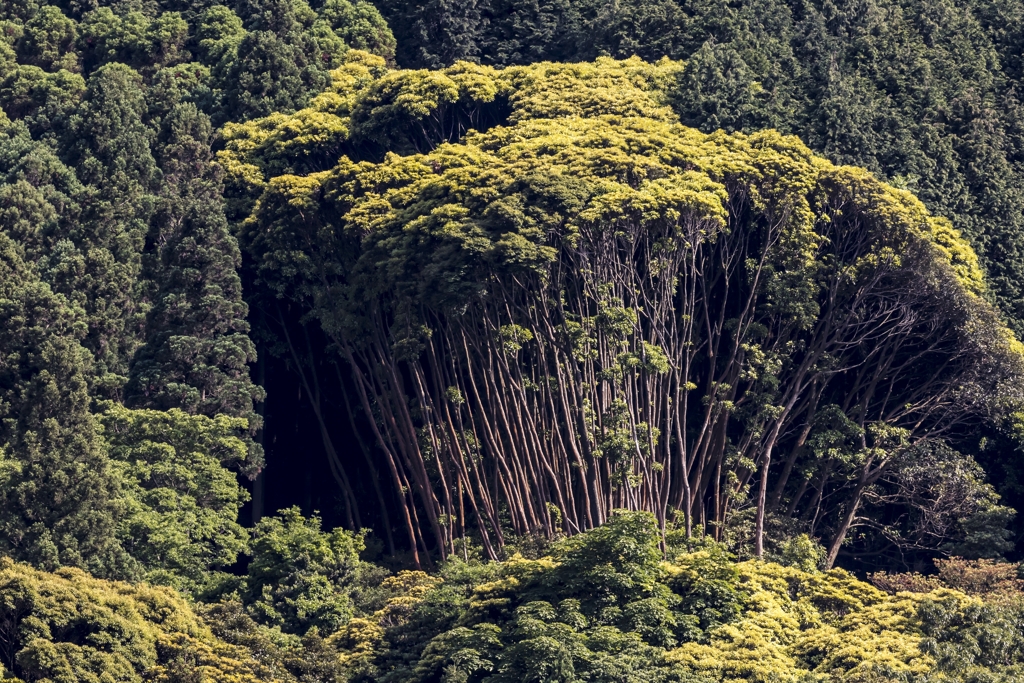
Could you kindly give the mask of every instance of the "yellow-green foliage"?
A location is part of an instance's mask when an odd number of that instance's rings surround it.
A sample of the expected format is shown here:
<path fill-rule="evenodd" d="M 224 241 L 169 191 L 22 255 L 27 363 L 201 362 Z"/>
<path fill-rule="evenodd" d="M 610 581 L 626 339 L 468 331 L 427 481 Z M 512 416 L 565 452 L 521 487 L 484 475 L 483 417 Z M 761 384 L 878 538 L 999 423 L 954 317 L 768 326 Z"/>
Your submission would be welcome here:
<path fill-rule="evenodd" d="M 178 681 L 167 672 L 182 670 L 183 664 L 203 673 L 201 678 L 188 679 L 228 683 L 254 683 L 281 679 L 268 676 L 250 652 L 217 639 L 184 599 L 170 588 L 99 580 L 78 569 L 65 568 L 49 573 L 0 558 L 0 654 L 5 671 L 27 681 L 45 681 L 49 683 L 91 683 L 159 681 Z"/>
<path fill-rule="evenodd" d="M 758 561 L 735 563 L 715 544 L 696 543 L 694 549 L 679 548 L 670 553 L 671 561 L 659 561 L 657 529 L 642 514 L 626 513 L 606 527 L 555 545 L 552 555 L 534 561 L 519 557 L 479 566 L 453 562 L 441 570 L 442 580 L 409 571 L 387 581 L 388 607 L 353 621 L 330 640 L 348 663 L 363 662 L 378 681 L 433 681 L 440 674 L 475 683 L 497 683 L 508 680 L 547 681 L 607 680 L 704 683 L 879 683 L 897 680 L 954 681 L 956 668 L 968 667 L 986 680 L 1009 681 L 1018 669 L 1020 635 L 1013 625 L 1013 613 L 937 583 L 929 592 L 888 594 L 842 570 L 821 571 Z M 993 655 L 959 662 L 980 641 Z M 684 641 L 658 644 L 659 625 Z"/>
<path fill-rule="evenodd" d="M 992 414 L 988 400 L 1024 376 L 1024 355 L 987 301 L 978 257 L 948 221 L 932 216 L 916 198 L 855 167 L 839 166 L 814 155 L 799 139 L 773 131 L 707 134 L 682 125 L 663 101 L 662 83 L 678 71 L 678 63 L 601 59 L 589 64 L 538 64 L 501 70 L 461 63 L 438 71 L 387 71 L 356 56 L 336 74 L 335 88 L 313 108 L 241 124 L 227 131 L 223 156 L 241 205 L 253 207 L 239 229 L 239 241 L 252 257 L 260 289 L 300 303 L 359 373 L 371 375 L 394 360 L 432 379 L 415 385 L 396 374 L 370 382 L 377 401 L 411 395 L 419 405 L 402 419 L 431 435 L 430 455 L 414 441 L 400 447 L 402 466 L 418 472 L 423 458 L 462 472 L 469 447 L 462 424 L 485 424 L 496 412 L 484 387 L 497 371 L 522 415 L 529 415 L 559 458 L 596 473 L 608 466 L 611 497 L 636 495 L 647 510 L 673 476 L 672 414 L 624 380 L 641 376 L 659 396 L 674 396 L 694 385 L 728 387 L 688 399 L 685 410 L 705 425 L 693 438 L 704 439 L 716 419 L 742 449 L 732 468 L 738 481 L 749 481 L 772 423 L 786 441 L 804 418 L 796 401 L 814 381 L 822 385 L 821 405 L 872 405 L 855 418 L 870 428 L 908 430 L 907 444 L 947 434 L 946 400 L 957 402 L 957 420 Z M 548 467 L 553 493 L 521 479 L 515 494 L 481 480 L 477 511 L 498 510 L 503 496 L 529 502 L 508 507 L 517 533 L 544 524 L 547 531 L 571 533 L 592 523 L 582 497 L 566 505 L 575 484 L 571 469 Z M 890 338 L 903 379 L 884 378 L 907 395 L 878 394 L 874 383 L 857 379 L 870 345 L 860 339 Z M 453 536 L 452 496 L 421 477 L 413 486 L 437 537 Z M 488 428 L 478 453 L 486 473 L 518 449 L 488 435 L 504 430 Z M 925 361 L 948 343 L 936 341 L 910 351 L 919 333 L 947 335 L 966 364 Z M 735 370 L 720 368 L 710 349 L 735 332 Z M 735 310 L 747 312 L 722 327 L 673 323 Z M 636 320 L 624 329 L 592 315 L 626 305 Z M 533 338 L 508 345 L 499 330 L 518 324 Z M 701 292 L 721 282 L 727 304 L 704 292 L 683 305 L 683 292 Z M 922 385 L 935 399 L 921 400 L 909 388 L 935 370 L 935 382 Z M 492 345 L 497 357 L 518 353 L 516 362 L 483 369 Z M 552 382 L 560 388 L 535 404 L 526 391 Z M 885 311 L 893 295 L 904 300 L 899 326 Z M 571 389 L 572 375 L 561 370 L 578 364 L 587 387 Z M 322 145 L 321 122 L 332 117 L 336 138 Z M 457 359 L 440 376 L 427 357 Z M 851 468 L 836 468 L 826 485 L 853 476 Z M 458 410 L 439 411 L 451 386 Z M 702 445 L 698 472 L 715 460 Z M 737 508 L 746 507 L 744 486 L 734 486 Z M 839 490 L 825 515 L 839 515 Z M 915 312 L 928 309 L 936 319 L 926 324 Z M 488 353 L 473 351 L 461 340 L 471 339 Z M 582 454 L 566 444 L 587 444 Z"/>
<path fill-rule="evenodd" d="M 752 197 L 756 208 L 770 215 L 787 216 L 793 228 L 787 237 L 802 261 L 789 266 L 808 266 L 820 241 L 813 226 L 822 213 L 816 202 L 828 194 L 841 194 L 855 207 L 889 226 L 894 242 L 866 257 L 865 267 L 899 254 L 899 245 L 919 237 L 931 242 L 968 290 L 979 294 L 985 288 L 976 254 L 948 221 L 931 216 L 912 194 L 883 184 L 861 169 L 837 166 L 814 156 L 799 140 L 769 130 L 751 135 L 701 132 L 681 126 L 664 100 L 663 86 L 682 66 L 667 59 L 652 65 L 637 59 L 619 61 L 603 58 L 588 64 L 537 64 L 500 70 L 463 63 L 438 71 L 388 71 L 381 58 L 351 50 L 346 64 L 332 73 L 333 85 L 306 109 L 224 127 L 225 148 L 218 157 L 227 170 L 231 194 L 242 210 L 263 193 L 255 218 L 265 224 L 281 199 L 312 221 L 321 198 L 329 198 L 356 234 L 428 228 L 453 237 L 460 232 L 466 256 L 493 249 L 507 256 L 505 264 L 537 263 L 551 256 L 540 252 L 546 230 L 567 231 L 567 238 L 584 226 L 622 221 L 699 221 L 707 239 L 728 218 L 726 185 L 738 184 Z M 479 210 L 513 192 L 512 185 L 525 176 L 538 174 L 583 183 L 591 199 L 573 216 L 553 215 L 547 226 L 530 217 L 519 229 L 503 233 L 506 244 L 487 243 L 464 231 Z M 355 154 L 370 143 L 413 155 L 384 154 L 383 163 L 353 163 L 343 157 L 329 174 L 316 173 L 301 181 L 287 174 L 326 170 L 344 153 Z M 485 132 L 474 132 L 472 115 L 500 99 L 508 100 L 507 117 Z M 444 145 L 454 130 L 461 145 Z M 523 208 L 509 206 L 513 219 Z"/>
<path fill-rule="evenodd" d="M 6 673 L 29 683 L 126 682 L 292 683 L 296 680 L 433 681 L 441 674 L 471 683 L 496 683 L 517 680 L 725 683 L 879 683 L 896 680 L 954 681 L 958 669 L 1008 682 L 1020 671 L 1020 638 L 1013 621 L 1020 608 L 1003 594 L 994 604 L 942 586 L 926 592 L 888 594 L 840 570 L 824 572 L 757 561 L 734 563 L 714 544 L 672 551 L 670 561 L 658 560 L 658 530 L 649 516 L 633 513 L 601 535 L 591 532 L 554 546 L 550 555 L 533 561 L 517 555 L 507 561 L 483 564 L 447 563 L 438 575 L 404 570 L 383 580 L 368 608 L 331 633 L 311 629 L 302 639 L 255 625 L 236 602 L 210 606 L 199 612 L 169 588 L 98 580 L 75 568 L 49 573 L 0 559 L 0 656 Z M 316 670 L 330 670 L 334 679 L 308 679 Z M 980 643 L 991 652 L 963 660 Z"/>
<path fill-rule="evenodd" d="M 694 680 L 729 683 L 808 682 L 880 683 L 904 676 L 935 674 L 936 662 L 924 646 L 927 637 L 921 630 L 917 612 L 923 601 L 935 601 L 958 613 L 982 601 L 943 587 L 927 593 L 887 594 L 839 569 L 827 572 L 807 571 L 771 563 L 750 561 L 738 564 L 739 591 L 743 598 L 743 613 L 735 621 L 712 628 L 706 642 L 688 642 L 665 651 L 654 647 L 647 652 L 659 676 L 695 676 Z M 544 581 L 544 573 L 558 569 L 555 560 L 528 561 L 517 558 L 492 569 L 495 580 L 474 585 L 457 623 L 465 625 L 434 639 L 435 644 L 468 632 L 467 626 L 478 631 L 487 624 L 509 620 L 536 583 Z M 356 619 L 333 640 L 336 646 L 351 653 L 343 655 L 349 662 L 373 649 L 388 648 L 387 629 L 402 625 L 415 606 L 438 599 L 429 591 L 394 601 L 403 604 L 402 619 L 390 610 L 377 613 L 372 619 Z M 662 564 L 663 579 L 688 572 L 690 562 L 700 560 L 701 552 Z M 437 647 L 430 647 L 423 657 L 439 657 Z M 618 632 L 610 627 L 603 627 L 605 632 Z M 384 613 L 390 617 L 382 624 Z"/>
<path fill-rule="evenodd" d="M 770 681 L 884 681 L 894 674 L 925 673 L 933 669 L 934 661 L 921 650 L 923 635 L 917 625 L 918 604 L 927 599 L 957 603 L 973 600 L 961 593 L 942 588 L 926 594 L 908 593 L 889 595 L 839 569 L 826 572 L 807 572 L 775 564 L 751 561 L 739 564 L 741 586 L 748 597 L 741 619 L 712 631 L 709 643 L 687 643 L 667 653 L 667 659 L 697 672 L 711 674 L 713 679 L 739 683 Z"/>

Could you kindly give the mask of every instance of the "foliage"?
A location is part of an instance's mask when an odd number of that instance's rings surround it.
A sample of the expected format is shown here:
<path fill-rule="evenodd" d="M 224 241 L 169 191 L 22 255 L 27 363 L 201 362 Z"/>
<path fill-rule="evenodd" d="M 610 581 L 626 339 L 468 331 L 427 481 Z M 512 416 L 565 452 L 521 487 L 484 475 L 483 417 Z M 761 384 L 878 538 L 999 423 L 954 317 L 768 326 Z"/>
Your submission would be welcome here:
<path fill-rule="evenodd" d="M 50 574 L 4 558 L 0 560 L 0 606 L 3 634 L 0 655 L 5 678 L 33 682 L 73 683 L 114 680 L 127 682 L 209 680 L 255 683 L 260 680 L 287 683 L 296 679 L 268 675 L 267 667 L 251 652 L 217 639 L 187 603 L 171 589 L 98 580 L 80 570 L 65 568 Z M 191 670 L 195 679 L 179 675 L 190 661 L 184 661 L 185 652 L 195 666 Z"/>
<path fill-rule="evenodd" d="M 677 551 L 672 561 L 650 563 L 646 554 L 658 555 L 657 535 L 637 544 L 632 532 L 654 521 L 638 513 L 621 513 L 609 527 L 580 535 L 572 546 L 560 546 L 553 556 L 531 561 L 518 557 L 499 563 L 472 566 L 454 559 L 440 571 L 444 581 L 425 588 L 418 582 L 406 583 L 409 597 L 388 600 L 408 606 L 402 612 L 390 607 L 371 615 L 368 621 L 385 627 L 369 640 L 377 661 L 354 676 L 356 680 L 498 682 L 517 677 L 532 681 L 624 680 L 629 681 L 794 681 L 952 680 L 942 676 L 1004 676 L 990 680 L 1010 680 L 1022 662 L 1015 644 L 1021 639 L 1020 602 L 986 602 L 938 585 L 923 593 L 886 594 L 840 570 L 823 572 L 754 561 L 735 563 L 712 541 L 691 552 Z M 601 574 L 608 558 L 589 553 L 608 544 L 645 551 L 627 553 L 617 560 L 620 575 L 640 576 L 651 572 L 666 611 L 689 637 L 677 645 L 650 643 L 652 634 L 622 631 L 608 622 L 651 601 L 635 593 L 618 604 L 622 609 L 586 617 L 580 609 L 591 597 L 585 587 L 562 584 L 569 566 L 588 574 Z M 708 598 L 716 594 L 732 607 L 706 622 Z M 370 633 L 365 619 L 357 618 L 359 633 Z"/>
<path fill-rule="evenodd" d="M 213 418 L 189 415 L 176 408 L 168 411 L 128 410 L 115 404 L 100 416 L 113 467 L 124 483 L 126 507 L 117 533 L 122 545 L 142 567 L 149 582 L 194 591 L 208 582 L 210 570 L 231 567 L 247 544 L 247 533 L 237 522 L 239 510 L 248 497 L 229 468 L 247 458 L 247 445 L 239 436 L 245 432 L 244 420 L 223 415 Z"/>
<path fill-rule="evenodd" d="M 263 398 L 263 391 L 252 384 L 247 365 L 255 360 L 255 348 L 248 336 L 247 308 L 242 299 L 241 282 L 237 272 L 241 262 L 236 242 L 228 231 L 221 198 L 220 168 L 213 164 L 210 149 L 212 132 L 208 118 L 191 103 L 177 104 L 163 120 L 159 154 L 165 185 L 150 226 L 150 241 L 158 246 L 149 266 L 149 278 L 157 285 L 146 327 L 146 344 L 133 356 L 125 402 L 132 406 L 165 409 L 176 407 L 212 417 L 220 414 L 244 417 L 253 434 L 261 424 L 251 406 Z M 263 460 L 257 447 L 244 464 L 250 473 L 258 472 Z"/>
<path fill-rule="evenodd" d="M 328 633 L 334 632 L 352 616 L 350 593 L 359 564 L 359 554 L 364 548 L 363 535 L 337 529 L 327 532 L 321 530 L 318 517 L 304 518 L 297 507 L 279 511 L 279 516 L 263 518 L 254 529 L 247 573 L 241 584 L 241 596 L 247 610 L 257 622 L 280 627 L 284 632 L 305 635 L 312 627 Z"/>
<path fill-rule="evenodd" d="M 115 531 L 120 505 L 120 483 L 103 450 L 89 406 L 87 384 L 90 356 L 80 343 L 85 332 L 82 311 L 41 282 L 23 258 L 23 251 L 6 233 L 0 232 L 0 385 L 0 540 L 4 554 L 51 570 L 63 566 L 85 567 L 102 576 L 124 576 L 133 574 L 132 564 L 117 543 Z"/>
<path fill-rule="evenodd" d="M 254 207 L 240 234 L 266 301 L 284 298 L 314 316 L 355 374 L 356 391 L 407 511 L 409 545 L 422 553 L 429 532 L 444 556 L 469 532 L 496 558 L 507 534 L 570 534 L 600 525 L 616 506 L 650 510 L 664 528 L 673 509 L 690 529 L 698 515 L 706 531 L 762 552 L 766 515 L 828 541 L 824 565 L 831 566 L 847 542 L 915 551 L 974 536 L 998 539 L 1001 513 L 975 462 L 951 447 L 969 435 L 968 424 L 996 424 L 1021 397 L 1024 354 L 989 302 L 979 261 L 962 236 L 905 192 L 850 167 L 836 167 L 778 133 L 704 135 L 679 125 L 665 94 L 680 65 L 601 59 L 592 64 L 541 64 L 497 70 L 461 63 L 440 71 L 371 72 L 361 57 L 335 72 L 334 92 L 291 117 L 273 116 L 231 128 L 222 158 L 239 205 Z M 391 150 L 380 162 L 359 161 L 371 139 Z M 898 522 L 857 516 L 871 505 L 888 506 Z M 306 162 L 346 152 L 330 171 Z M 510 348 L 501 330 L 529 330 Z M 412 521 L 414 506 L 426 517 L 418 529 Z"/>
<path fill-rule="evenodd" d="M 0 605 L 4 647 L 0 651 L 5 672 L 25 681 L 125 680 L 130 681 L 444 681 L 495 683 L 506 681 L 659 681 L 680 683 L 786 681 L 876 681 L 1014 680 L 1022 668 L 1021 590 L 1007 585 L 976 597 L 936 584 L 921 592 L 889 594 L 857 580 L 841 569 L 824 572 L 755 561 L 737 563 L 708 539 L 674 550 L 669 561 L 660 560 L 660 537 L 652 515 L 620 511 L 606 526 L 554 545 L 552 554 L 533 561 L 519 557 L 484 564 L 452 559 L 434 576 L 406 570 L 386 577 L 355 559 L 355 537 L 321 532 L 316 519 L 304 519 L 293 509 L 266 523 L 257 536 L 259 570 L 250 569 L 250 580 L 302 567 L 306 582 L 337 578 L 340 557 L 346 579 L 336 585 L 352 596 L 341 619 L 312 626 L 300 636 L 260 622 L 266 613 L 231 599 L 194 608 L 166 588 L 102 581 L 67 567 L 52 574 L 0 559 Z M 942 576 L 1004 576 L 1016 567 L 987 562 L 942 564 Z M 666 641 L 653 622 L 672 629 L 681 642 Z M 601 577 L 611 578 L 611 589 L 593 593 Z"/>
<path fill-rule="evenodd" d="M 1011 681 L 1024 677 L 1024 601 L 1014 545 L 1012 495 L 1024 496 L 1015 450 L 1024 443 L 1024 315 L 1021 0 L 815 2 L 678 0 L 433 0 L 429 2 L 338 0 L 0 2 L 0 587 L 0 674 L 22 681 L 540 682 Z M 259 379 L 299 388 L 294 439 L 277 447 L 298 468 L 303 430 L 315 419 L 348 531 L 292 507 L 262 518 L 261 483 L 255 484 L 251 535 L 238 522 L 247 494 L 235 475 L 258 476 L 263 466 L 263 389 L 249 376 L 260 344 Z M 387 539 L 389 570 L 361 559 L 380 549 L 361 521 L 374 518 Z M 859 581 L 836 566 L 908 570 Z M 367 514 L 365 484 L 372 484 L 381 516 Z"/>

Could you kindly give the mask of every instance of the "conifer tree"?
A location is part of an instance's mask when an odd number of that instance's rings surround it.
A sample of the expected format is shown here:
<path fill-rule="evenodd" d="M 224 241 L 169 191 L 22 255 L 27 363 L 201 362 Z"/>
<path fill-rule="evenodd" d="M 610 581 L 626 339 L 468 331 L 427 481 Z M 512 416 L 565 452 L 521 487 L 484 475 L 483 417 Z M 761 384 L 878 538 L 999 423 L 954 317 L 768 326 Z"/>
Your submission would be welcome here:
<path fill-rule="evenodd" d="M 222 414 L 247 418 L 253 431 L 260 425 L 252 404 L 262 399 L 262 390 L 250 380 L 248 364 L 255 360 L 255 348 L 248 335 L 247 306 L 242 299 L 241 282 L 237 272 L 241 257 L 235 238 L 229 233 L 223 206 L 220 167 L 213 163 L 210 147 L 213 133 L 209 118 L 190 103 L 178 104 L 163 121 L 159 155 L 164 181 L 149 235 L 155 251 L 147 268 L 156 290 L 146 326 L 145 344 L 133 358 L 125 400 L 130 406 L 159 409 L 180 408 L 191 414 L 211 416 Z M 246 466 L 256 472 L 262 464 L 259 452 L 246 461 Z"/>
<path fill-rule="evenodd" d="M 81 312 L 39 280 L 23 259 L 20 247 L 4 233 L 0 233 L 0 549 L 4 554 L 49 570 L 66 565 L 83 567 L 100 576 L 131 576 L 134 565 L 116 542 L 116 525 L 120 508 L 118 483 L 100 442 L 90 409 L 87 382 L 90 354 L 78 343 L 84 329 Z"/>
<path fill-rule="evenodd" d="M 71 124 L 72 136 L 67 142 L 67 160 L 75 166 L 79 178 L 86 186 L 81 219 L 69 227 L 65 236 L 73 246 L 62 258 L 71 262 L 54 286 L 86 311 L 88 332 L 83 344 L 95 355 L 96 390 L 100 396 L 119 398 L 127 373 L 128 363 L 139 343 L 140 329 L 146 310 L 140 281 L 141 259 L 154 199 L 152 191 L 159 174 L 150 150 L 151 135 L 142 118 L 147 108 L 142 93 L 142 79 L 133 69 L 118 63 L 102 67 L 89 78 L 83 101 Z"/>
<path fill-rule="evenodd" d="M 483 42 L 500 42 L 487 39 L 487 21 L 483 14 L 492 9 L 492 4 L 483 0 L 469 0 L 465 2 L 457 2 L 450 0 L 431 0 L 425 3 L 411 3 L 400 0 L 386 0 L 378 4 L 385 16 L 397 40 L 396 58 L 402 66 L 421 68 L 438 68 L 460 60 L 479 61 Z"/>
<path fill-rule="evenodd" d="M 305 106 L 312 94 L 324 89 L 329 83 L 328 71 L 335 57 L 324 49 L 314 37 L 305 31 L 292 3 L 279 0 L 261 2 L 247 1 L 239 3 L 239 14 L 249 32 L 239 42 L 235 56 L 226 71 L 223 111 L 219 113 L 228 120 L 247 119 L 279 111 L 290 112 Z M 310 25 L 315 15 L 306 7 L 311 17 L 303 17 Z"/>

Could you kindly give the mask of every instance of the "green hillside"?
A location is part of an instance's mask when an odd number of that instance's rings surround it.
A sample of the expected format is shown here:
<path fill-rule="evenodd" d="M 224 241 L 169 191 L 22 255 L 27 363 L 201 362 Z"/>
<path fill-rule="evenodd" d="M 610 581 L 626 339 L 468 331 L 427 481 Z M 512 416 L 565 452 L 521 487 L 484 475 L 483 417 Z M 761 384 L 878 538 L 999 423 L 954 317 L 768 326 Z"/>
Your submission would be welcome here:
<path fill-rule="evenodd" d="M 277 681 L 303 683 L 804 682 L 1008 683 L 1024 676 L 1024 412 L 1024 111 L 1020 103 L 1023 4 L 1017 1 L 685 2 L 681 0 L 444 2 L 79 0 L 0 4 L 0 673 L 23 683 Z"/>

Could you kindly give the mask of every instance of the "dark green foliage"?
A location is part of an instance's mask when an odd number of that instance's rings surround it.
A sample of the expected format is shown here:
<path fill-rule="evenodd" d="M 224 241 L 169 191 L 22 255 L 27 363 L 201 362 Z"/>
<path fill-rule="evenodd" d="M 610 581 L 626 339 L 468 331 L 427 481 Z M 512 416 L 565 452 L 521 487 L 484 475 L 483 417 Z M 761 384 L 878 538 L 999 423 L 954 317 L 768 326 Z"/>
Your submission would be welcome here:
<path fill-rule="evenodd" d="M 319 19 L 324 28 L 328 28 L 350 48 L 369 52 L 383 57 L 389 62 L 393 62 L 396 45 L 396 41 L 390 29 L 373 4 L 359 0 L 352 2 L 348 0 L 326 0 L 318 10 Z M 314 29 L 318 28 L 314 22 Z"/>
<path fill-rule="evenodd" d="M 133 566 L 118 544 L 115 529 L 121 507 L 119 482 L 103 450 L 89 406 L 87 379 L 91 355 L 79 343 L 86 329 L 82 312 L 40 280 L 22 258 L 22 250 L 6 233 L 0 232 L 0 435 L 3 468 L 0 474 L 0 541 L 3 553 L 51 570 L 64 565 L 83 567 L 100 576 L 131 576 Z"/>
<path fill-rule="evenodd" d="M 6 70 L 0 83 L 0 105 L 9 117 L 25 123 L 36 139 L 59 140 L 66 135 L 70 117 L 74 113 L 85 90 L 85 81 L 80 75 L 64 70 L 49 74 L 37 66 L 17 66 Z"/>
<path fill-rule="evenodd" d="M 660 534 L 656 520 L 649 514 L 614 514 L 606 524 L 588 533 L 570 538 L 555 547 L 553 557 L 560 562 L 556 570 L 546 573 L 537 590 L 537 598 L 547 598 L 549 602 L 571 598 L 584 621 L 596 625 L 613 625 L 623 630 L 638 633 L 647 643 L 669 647 L 675 643 L 676 616 L 671 609 L 680 601 L 662 582 Z"/>
<path fill-rule="evenodd" d="M 304 3 L 294 3 L 289 0 L 247 0 L 237 4 L 237 14 L 217 5 L 203 13 L 198 33 L 200 53 L 212 68 L 216 83 L 223 91 L 223 98 L 214 118 L 219 123 L 266 116 L 274 112 L 292 112 L 305 106 L 312 96 L 329 86 L 329 70 L 340 65 L 344 53 L 350 48 L 366 49 L 391 59 L 394 53 L 394 38 L 376 10 L 366 2 L 351 3 L 344 0 L 332 0 L 323 4 L 318 13 Z"/>
<path fill-rule="evenodd" d="M 275 111 L 293 111 L 305 105 L 311 93 L 324 89 L 328 85 L 327 70 L 332 60 L 331 54 L 321 55 L 317 46 L 308 40 L 293 45 L 272 31 L 256 31 L 246 35 L 239 43 L 237 56 L 225 74 L 225 103 L 221 115 L 227 120 L 247 119 L 267 115 Z"/>
<path fill-rule="evenodd" d="M 84 344 L 96 357 L 96 381 L 101 395 L 118 397 L 127 375 L 128 365 L 138 345 L 138 338 L 148 306 L 142 295 L 141 268 L 148 223 L 153 212 L 158 170 L 150 150 L 152 133 L 142 120 L 146 112 L 140 75 L 125 65 L 113 64 L 101 68 L 90 77 L 82 103 L 73 118 L 67 141 L 66 162 L 75 167 L 80 181 L 87 185 L 81 216 L 65 235 L 75 250 L 61 255 L 62 260 L 75 259 L 74 270 L 54 282 L 54 286 L 86 311 L 89 329 Z"/>
<path fill-rule="evenodd" d="M 212 132 L 209 120 L 192 102 L 175 106 L 163 120 L 158 146 L 163 180 L 161 194 L 150 224 L 150 241 L 154 248 L 147 274 L 156 287 L 146 325 L 146 344 L 134 355 L 126 395 L 127 405 L 157 409 L 180 408 L 190 413 L 211 416 L 222 414 L 247 418 L 253 432 L 260 426 L 252 404 L 262 398 L 262 391 L 252 384 L 247 366 L 255 360 L 255 349 L 248 336 L 247 307 L 241 299 L 240 252 L 224 217 L 220 168 L 213 163 L 210 148 Z M 262 464 L 256 452 L 246 468 L 255 473 Z"/>
<path fill-rule="evenodd" d="M 79 203 L 84 191 L 73 170 L 64 165 L 48 145 L 33 140 L 27 127 L 21 122 L 12 124 L 5 122 L 0 126 L 0 194 L 3 198 L 0 220 L 4 230 L 24 251 L 25 260 L 38 263 L 44 279 L 49 279 L 50 275 L 48 256 L 69 225 L 76 220 L 80 211 Z"/>
<path fill-rule="evenodd" d="M 79 57 L 75 50 L 78 32 L 76 23 L 64 15 L 58 7 L 44 6 L 34 16 L 25 23 L 24 32 L 17 44 L 18 57 L 20 62 L 40 67 L 47 71 L 55 71 L 62 69 L 77 71 L 79 67 Z"/>
<path fill-rule="evenodd" d="M 720 545 L 708 539 L 697 541 L 679 538 L 679 547 L 671 550 L 670 554 L 678 553 L 678 561 L 683 570 L 670 578 L 668 582 L 674 592 L 681 597 L 676 609 L 684 615 L 678 618 L 679 623 L 678 634 L 682 641 L 701 641 L 706 639 L 706 634 L 716 627 L 734 620 L 739 616 L 743 601 L 738 587 L 739 575 L 733 557 Z"/>
<path fill-rule="evenodd" d="M 402 0 L 386 0 L 378 4 L 395 35 L 397 44 L 396 57 L 400 65 L 410 67 L 445 66 L 459 59 L 478 58 L 482 28 L 479 8 L 476 0 L 466 3 L 460 3 L 437 0 L 427 3 L 413 3 Z M 447 62 L 442 62 L 442 54 L 451 57 Z"/>

